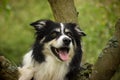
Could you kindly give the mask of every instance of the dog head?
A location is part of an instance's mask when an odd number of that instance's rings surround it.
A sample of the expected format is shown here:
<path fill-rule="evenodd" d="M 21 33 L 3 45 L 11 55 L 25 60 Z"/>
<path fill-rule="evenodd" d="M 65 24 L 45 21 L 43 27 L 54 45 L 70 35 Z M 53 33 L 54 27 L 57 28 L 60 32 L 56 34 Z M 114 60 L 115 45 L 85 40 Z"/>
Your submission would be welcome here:
<path fill-rule="evenodd" d="M 31 25 L 35 28 L 37 36 L 36 37 L 36 42 L 39 42 L 37 43 L 41 46 L 40 47 L 42 46 L 42 50 L 41 54 L 45 55 L 47 55 L 45 56 L 50 55 L 54 57 L 59 61 L 70 61 L 73 57 L 75 53 L 74 53 L 76 49 L 76 48 L 80 46 L 80 40 L 81 36 L 85 36 L 85 33 L 79 29 L 75 23 L 60 23 L 54 22 L 50 20 L 39 20 L 37 21 L 32 23 Z M 40 54 L 39 52 L 38 54 Z"/>

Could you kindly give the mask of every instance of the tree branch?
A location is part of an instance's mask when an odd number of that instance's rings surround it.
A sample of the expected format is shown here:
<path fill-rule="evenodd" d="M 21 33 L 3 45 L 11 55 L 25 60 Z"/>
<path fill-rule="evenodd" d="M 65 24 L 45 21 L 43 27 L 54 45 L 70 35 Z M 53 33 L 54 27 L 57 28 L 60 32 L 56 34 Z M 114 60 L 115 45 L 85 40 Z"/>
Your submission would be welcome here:
<path fill-rule="evenodd" d="M 18 75 L 17 66 L 16 66 L 11 63 L 9 62 L 11 61 L 9 61 L 5 58 L 2 56 L 0 56 L 0 80 L 18 80 Z"/>
<path fill-rule="evenodd" d="M 50 4 L 54 17 L 57 22 L 70 22 L 77 23 L 78 21 L 77 16 L 77 12 L 75 7 L 74 2 L 73 0 L 48 0 Z"/>
<path fill-rule="evenodd" d="M 115 33 L 112 39 L 110 40 L 109 41 L 107 45 L 103 50 L 99 57 L 98 58 L 98 59 L 95 65 L 94 65 L 90 79 L 91 80 L 110 80 L 111 78 L 114 74 L 118 67 L 120 63 L 120 19 L 119 19 L 116 24 L 115 27 Z"/>

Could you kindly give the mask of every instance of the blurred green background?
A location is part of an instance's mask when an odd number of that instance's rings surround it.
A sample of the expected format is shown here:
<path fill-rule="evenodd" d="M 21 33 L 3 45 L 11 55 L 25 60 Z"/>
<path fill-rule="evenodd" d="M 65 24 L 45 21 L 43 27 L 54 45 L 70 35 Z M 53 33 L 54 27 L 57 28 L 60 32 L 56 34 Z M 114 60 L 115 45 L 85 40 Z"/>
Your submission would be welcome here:
<path fill-rule="evenodd" d="M 8 59 L 16 64 L 18 64 L 22 61 L 22 57 L 25 53 L 29 51 L 34 41 L 34 29 L 29 25 L 30 23 L 39 19 L 49 19 L 54 20 L 50 6 L 47 0 L 19 0 L 21 1 L 13 0 L 0 0 L 0 55 L 2 55 L 8 58 Z M 75 4 L 78 12 L 79 12 L 79 16 L 78 16 L 80 27 L 82 30 L 86 32 L 87 36 L 83 38 L 83 41 L 82 46 L 83 44 L 84 57 L 83 61 L 85 62 L 94 63 L 102 50 L 105 46 L 108 40 L 111 38 L 114 31 L 114 27 L 115 23 L 120 16 L 120 1 L 118 0 L 75 0 Z"/>

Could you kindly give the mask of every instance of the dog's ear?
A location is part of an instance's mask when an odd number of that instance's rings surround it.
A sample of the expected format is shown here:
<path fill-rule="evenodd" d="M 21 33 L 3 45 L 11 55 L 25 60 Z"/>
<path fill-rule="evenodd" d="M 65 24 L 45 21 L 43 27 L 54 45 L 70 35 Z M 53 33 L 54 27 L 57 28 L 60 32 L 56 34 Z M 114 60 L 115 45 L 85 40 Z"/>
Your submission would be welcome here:
<path fill-rule="evenodd" d="M 72 27 L 73 27 L 80 37 L 81 36 L 86 36 L 86 34 L 80 29 L 78 24 L 74 23 L 67 23 Z"/>
<path fill-rule="evenodd" d="M 86 34 L 81 30 L 80 30 L 78 26 L 76 26 L 75 29 L 80 36 L 86 36 Z"/>
<path fill-rule="evenodd" d="M 36 21 L 30 24 L 30 25 L 34 27 L 37 31 L 45 27 L 45 25 L 46 27 L 48 23 L 53 22 L 50 20 L 40 20 Z"/>

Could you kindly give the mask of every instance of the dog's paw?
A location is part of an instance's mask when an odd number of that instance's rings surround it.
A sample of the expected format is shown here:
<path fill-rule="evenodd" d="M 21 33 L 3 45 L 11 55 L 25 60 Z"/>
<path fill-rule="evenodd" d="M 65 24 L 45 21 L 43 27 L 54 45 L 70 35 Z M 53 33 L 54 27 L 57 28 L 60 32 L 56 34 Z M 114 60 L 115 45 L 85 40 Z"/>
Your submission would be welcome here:
<path fill-rule="evenodd" d="M 33 77 L 34 73 L 34 69 L 31 67 L 21 67 L 23 68 L 19 67 L 18 68 L 20 75 L 18 80 L 31 80 Z"/>

